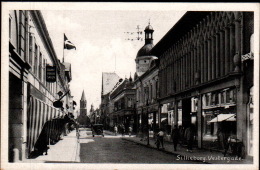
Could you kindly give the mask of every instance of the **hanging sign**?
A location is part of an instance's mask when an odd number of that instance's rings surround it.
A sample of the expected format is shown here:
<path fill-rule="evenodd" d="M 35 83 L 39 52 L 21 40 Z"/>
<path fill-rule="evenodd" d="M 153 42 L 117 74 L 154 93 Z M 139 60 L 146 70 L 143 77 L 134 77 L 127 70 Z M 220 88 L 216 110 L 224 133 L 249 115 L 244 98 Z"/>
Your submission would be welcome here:
<path fill-rule="evenodd" d="M 56 66 L 52 66 L 48 65 L 46 67 L 46 81 L 49 82 L 56 82 Z"/>

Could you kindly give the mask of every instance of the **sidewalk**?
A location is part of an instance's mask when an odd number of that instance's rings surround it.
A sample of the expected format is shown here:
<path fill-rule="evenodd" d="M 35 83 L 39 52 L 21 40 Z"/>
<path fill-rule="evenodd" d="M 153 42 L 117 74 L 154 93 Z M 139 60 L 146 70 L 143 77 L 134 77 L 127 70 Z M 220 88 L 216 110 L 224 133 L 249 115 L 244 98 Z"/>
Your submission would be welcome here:
<path fill-rule="evenodd" d="M 29 163 L 58 163 L 62 162 L 71 163 L 75 163 L 80 162 L 79 154 L 80 148 L 80 146 L 77 140 L 76 134 L 76 130 L 71 131 L 68 135 L 63 137 L 63 140 L 58 141 L 55 145 L 50 145 L 50 149 L 48 151 L 48 155 L 41 155 L 36 158 L 32 159 L 28 159 L 22 162 Z"/>
<path fill-rule="evenodd" d="M 160 149 L 160 151 L 166 152 L 175 155 L 179 158 L 183 160 L 192 160 L 213 164 L 252 164 L 254 160 L 250 159 L 240 159 L 236 157 L 224 157 L 222 153 L 220 152 L 214 151 L 210 152 L 209 150 L 204 149 L 200 149 L 194 148 L 192 152 L 186 152 L 187 148 L 183 147 L 178 144 L 177 149 L 177 151 L 174 151 L 174 148 L 172 143 L 170 142 L 166 142 L 165 140 L 164 145 L 165 150 Z M 157 149 L 155 144 L 155 140 L 151 138 L 149 138 L 149 146 L 147 146 L 147 140 L 143 140 L 142 138 L 136 137 L 130 138 L 126 138 L 122 137 L 123 140 L 125 140 L 133 142 L 152 148 Z"/>

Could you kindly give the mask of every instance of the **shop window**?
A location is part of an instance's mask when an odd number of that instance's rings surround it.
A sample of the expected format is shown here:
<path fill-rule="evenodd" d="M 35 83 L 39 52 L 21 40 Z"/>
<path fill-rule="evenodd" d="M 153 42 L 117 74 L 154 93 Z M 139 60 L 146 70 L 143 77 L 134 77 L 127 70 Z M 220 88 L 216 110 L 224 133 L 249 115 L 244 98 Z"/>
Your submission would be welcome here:
<path fill-rule="evenodd" d="M 211 104 L 211 93 L 207 93 L 206 96 L 206 106 L 210 106 Z"/>
<path fill-rule="evenodd" d="M 237 93 L 236 88 L 233 92 L 233 99 L 234 103 L 236 103 L 237 95 Z"/>
<path fill-rule="evenodd" d="M 226 94 L 226 103 L 230 103 L 230 91 L 227 91 Z"/>
<path fill-rule="evenodd" d="M 230 90 L 230 103 L 236 103 L 236 91 L 237 90 L 234 89 Z"/>
<path fill-rule="evenodd" d="M 198 99 L 196 98 L 192 98 L 191 101 L 191 112 L 197 112 L 198 104 Z"/>
<path fill-rule="evenodd" d="M 215 96 L 215 105 L 219 105 L 219 93 L 216 93 Z"/>
<path fill-rule="evenodd" d="M 178 104 L 178 119 L 177 117 L 178 121 L 177 124 L 179 125 L 177 126 L 182 126 L 182 101 L 179 101 Z"/>
<path fill-rule="evenodd" d="M 224 104 L 225 102 L 225 91 L 222 91 L 221 94 L 221 104 Z"/>
<path fill-rule="evenodd" d="M 215 100 L 215 96 L 217 95 L 213 93 L 211 96 L 211 105 L 214 106 L 216 105 Z"/>

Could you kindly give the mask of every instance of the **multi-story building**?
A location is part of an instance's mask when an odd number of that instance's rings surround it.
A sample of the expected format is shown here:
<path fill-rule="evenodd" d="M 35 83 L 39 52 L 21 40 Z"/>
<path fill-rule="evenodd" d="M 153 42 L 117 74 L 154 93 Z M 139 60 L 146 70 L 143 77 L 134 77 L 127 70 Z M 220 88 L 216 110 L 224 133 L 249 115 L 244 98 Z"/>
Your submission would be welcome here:
<path fill-rule="evenodd" d="M 150 24 L 144 29 L 145 35 L 145 44 L 138 52 L 135 60 L 136 64 L 136 70 L 134 83 L 136 88 L 136 103 L 137 121 L 136 127 L 138 130 L 138 132 L 144 133 L 149 130 L 154 132 L 156 129 L 156 122 L 158 126 L 159 120 L 158 115 L 158 108 L 159 106 L 157 101 L 158 93 L 157 95 L 158 89 L 158 58 L 150 54 L 150 52 L 153 47 L 153 34 L 154 30 Z"/>
<path fill-rule="evenodd" d="M 114 107 L 112 112 L 110 115 L 112 119 L 113 125 L 124 125 L 126 129 L 130 126 L 132 127 L 134 131 L 136 131 L 135 126 L 136 122 L 135 111 L 135 92 L 134 83 L 132 80 L 131 75 L 129 79 L 125 78 L 125 80 L 120 79 L 119 82 L 110 93 L 110 100 Z"/>
<path fill-rule="evenodd" d="M 253 114 L 252 110 L 253 106 L 252 98 L 253 92 L 253 53 L 252 42 L 254 24 L 253 19 L 255 15 L 251 12 L 187 12 L 152 49 L 151 53 L 160 59 L 159 70 L 159 84 L 160 90 L 159 97 L 159 101 L 162 106 L 161 108 L 165 108 L 173 114 L 173 124 L 181 126 L 185 128 L 194 123 L 196 130 L 197 143 L 199 148 L 208 148 L 211 140 L 217 138 L 218 134 L 221 133 L 226 136 L 233 136 L 242 141 L 246 149 L 247 155 L 252 155 L 252 130 Z M 223 143 L 228 142 L 223 139 Z"/>
<path fill-rule="evenodd" d="M 114 87 L 118 82 L 120 78 L 116 73 L 103 72 L 102 75 L 102 81 L 101 102 L 101 106 L 100 106 L 102 117 L 104 117 L 104 125 L 105 129 L 108 129 L 112 127 L 113 126 L 113 122 L 111 120 L 110 113 L 112 113 L 108 111 L 112 109 L 108 109 L 111 108 L 110 100 L 109 95 L 110 97 L 110 92 L 112 91 Z"/>
<path fill-rule="evenodd" d="M 70 92 L 68 83 L 71 81 L 71 71 L 70 64 L 66 63 L 62 63 L 58 60 L 51 40 L 48 33 L 44 19 L 40 11 L 32 11 L 17 10 L 9 12 L 9 124 L 9 161 L 23 160 L 29 157 L 32 152 L 41 150 L 35 146 L 45 126 L 59 134 L 61 133 L 63 124 L 61 122 L 62 116 L 68 113 L 73 106 L 71 106 L 71 101 L 72 97 Z M 55 82 L 46 82 L 46 65 L 56 66 L 56 72 L 57 74 Z M 53 102 L 59 99 L 63 94 L 63 105 L 60 109 L 53 107 Z M 55 138 L 53 134 L 48 132 L 46 138 L 53 140 L 58 139 L 57 134 Z M 47 122 L 51 122 L 51 127 L 46 125 Z"/>

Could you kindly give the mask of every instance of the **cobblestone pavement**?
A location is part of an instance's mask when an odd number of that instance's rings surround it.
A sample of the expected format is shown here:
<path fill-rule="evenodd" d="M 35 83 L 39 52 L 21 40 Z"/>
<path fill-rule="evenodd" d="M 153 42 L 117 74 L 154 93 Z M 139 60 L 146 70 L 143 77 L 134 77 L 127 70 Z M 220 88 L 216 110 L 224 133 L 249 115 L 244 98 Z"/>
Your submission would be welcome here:
<path fill-rule="evenodd" d="M 126 140 L 122 140 L 120 135 L 116 136 L 109 134 L 105 134 L 105 137 L 99 136 L 92 137 L 91 132 L 89 131 L 81 131 L 80 142 L 80 162 L 83 163 L 147 163 L 151 164 L 160 163 L 190 164 L 195 163 L 201 163 L 203 162 L 198 162 L 179 160 L 182 159 L 177 156 L 169 153 L 160 152 L 155 149 L 151 149 L 135 143 Z"/>

